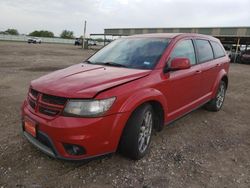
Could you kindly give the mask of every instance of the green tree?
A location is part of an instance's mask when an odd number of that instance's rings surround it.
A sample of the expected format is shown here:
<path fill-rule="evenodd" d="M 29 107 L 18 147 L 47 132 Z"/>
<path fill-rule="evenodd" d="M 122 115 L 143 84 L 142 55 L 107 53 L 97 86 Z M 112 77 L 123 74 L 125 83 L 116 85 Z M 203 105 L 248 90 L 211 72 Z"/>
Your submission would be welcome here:
<path fill-rule="evenodd" d="M 75 38 L 74 35 L 73 31 L 65 30 L 63 30 L 60 36 L 61 38 L 70 39 Z"/>
<path fill-rule="evenodd" d="M 7 34 L 14 35 L 19 35 L 19 33 L 17 29 L 8 29 L 5 31 Z"/>
<path fill-rule="evenodd" d="M 28 35 L 30 36 L 41 37 L 54 37 L 54 33 L 50 31 L 42 30 L 38 31 L 36 30 L 32 32 Z"/>

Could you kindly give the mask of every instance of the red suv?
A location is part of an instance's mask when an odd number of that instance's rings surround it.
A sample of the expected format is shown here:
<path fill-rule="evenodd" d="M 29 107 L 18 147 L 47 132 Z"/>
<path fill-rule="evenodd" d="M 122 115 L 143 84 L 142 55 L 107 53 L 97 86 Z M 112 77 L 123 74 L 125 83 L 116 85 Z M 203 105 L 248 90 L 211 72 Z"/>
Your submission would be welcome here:
<path fill-rule="evenodd" d="M 229 59 L 219 40 L 210 36 L 195 34 L 147 34 L 122 38 L 114 41 L 97 52 L 86 61 L 46 75 L 31 82 L 29 93 L 22 106 L 22 125 L 24 136 L 33 144 L 48 155 L 58 158 L 76 160 L 90 158 L 115 152 L 118 150 L 123 154 L 133 159 L 141 159 L 148 151 L 152 135 L 152 130 L 160 131 L 163 126 L 204 105 L 209 111 L 219 111 L 222 106 L 228 84 Z"/>

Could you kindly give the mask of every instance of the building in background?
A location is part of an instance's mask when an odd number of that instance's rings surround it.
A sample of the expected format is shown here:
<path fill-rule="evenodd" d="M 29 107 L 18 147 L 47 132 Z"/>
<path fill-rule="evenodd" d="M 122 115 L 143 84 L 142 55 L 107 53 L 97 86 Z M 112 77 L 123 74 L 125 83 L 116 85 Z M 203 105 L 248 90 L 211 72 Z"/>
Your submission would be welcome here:
<path fill-rule="evenodd" d="M 231 58 L 231 60 L 235 62 L 238 61 L 239 57 L 240 56 L 242 51 L 247 51 L 245 50 L 250 49 L 250 27 L 201 27 L 199 28 L 195 27 L 193 28 L 110 28 L 104 29 L 104 35 L 107 36 L 126 36 L 139 34 L 158 33 L 197 33 L 201 34 L 210 35 L 220 39 L 226 50 L 229 54 Z"/>

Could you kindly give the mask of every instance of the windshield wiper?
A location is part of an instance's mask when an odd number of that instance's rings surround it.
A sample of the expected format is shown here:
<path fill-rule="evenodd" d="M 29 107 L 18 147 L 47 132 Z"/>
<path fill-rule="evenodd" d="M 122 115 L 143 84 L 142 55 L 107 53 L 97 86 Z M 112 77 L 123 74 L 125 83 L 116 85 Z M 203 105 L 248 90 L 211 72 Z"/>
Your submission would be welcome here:
<path fill-rule="evenodd" d="M 93 64 L 94 63 L 88 60 L 84 61 L 83 63 Z"/>
<path fill-rule="evenodd" d="M 124 67 L 128 67 L 125 65 L 113 62 L 94 62 L 87 60 L 85 61 L 83 62 L 85 63 L 92 64 L 105 65 L 109 66 Z"/>
<path fill-rule="evenodd" d="M 113 62 L 104 62 L 106 63 L 102 63 L 102 64 L 110 66 L 123 67 L 128 67 L 125 65 Z"/>

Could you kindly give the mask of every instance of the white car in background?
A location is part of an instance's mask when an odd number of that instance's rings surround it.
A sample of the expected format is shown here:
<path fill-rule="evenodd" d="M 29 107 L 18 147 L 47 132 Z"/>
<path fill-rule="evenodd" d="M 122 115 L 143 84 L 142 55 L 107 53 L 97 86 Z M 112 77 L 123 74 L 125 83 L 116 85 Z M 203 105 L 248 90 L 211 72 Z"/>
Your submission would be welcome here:
<path fill-rule="evenodd" d="M 88 45 L 90 46 L 94 46 L 92 45 L 96 46 L 96 41 L 92 40 L 88 40 Z"/>
<path fill-rule="evenodd" d="M 31 43 L 37 44 L 36 43 L 42 44 L 40 43 L 42 42 L 40 38 L 36 37 L 31 37 L 33 38 L 28 38 L 28 41 L 26 42 Z"/>

